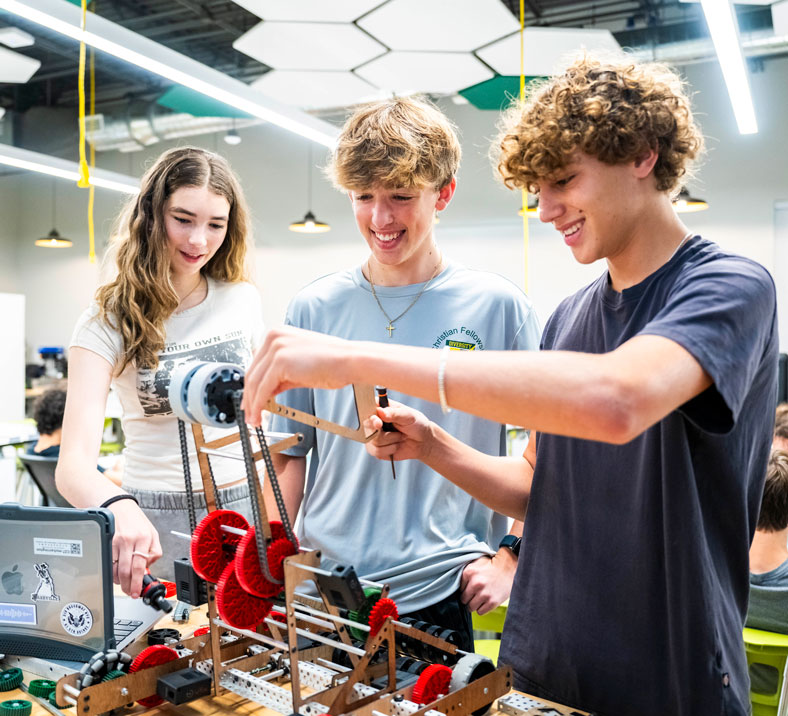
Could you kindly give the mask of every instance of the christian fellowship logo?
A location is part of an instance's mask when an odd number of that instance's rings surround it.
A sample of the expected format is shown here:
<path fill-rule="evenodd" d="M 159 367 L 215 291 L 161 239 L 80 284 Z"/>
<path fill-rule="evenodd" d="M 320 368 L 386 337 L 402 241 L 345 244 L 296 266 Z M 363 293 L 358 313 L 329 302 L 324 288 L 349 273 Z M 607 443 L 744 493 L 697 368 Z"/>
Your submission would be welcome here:
<path fill-rule="evenodd" d="M 71 602 L 63 607 L 60 617 L 61 625 L 67 633 L 73 636 L 79 637 L 88 633 L 92 627 L 93 623 L 93 619 L 91 611 L 83 604 L 76 602 Z"/>

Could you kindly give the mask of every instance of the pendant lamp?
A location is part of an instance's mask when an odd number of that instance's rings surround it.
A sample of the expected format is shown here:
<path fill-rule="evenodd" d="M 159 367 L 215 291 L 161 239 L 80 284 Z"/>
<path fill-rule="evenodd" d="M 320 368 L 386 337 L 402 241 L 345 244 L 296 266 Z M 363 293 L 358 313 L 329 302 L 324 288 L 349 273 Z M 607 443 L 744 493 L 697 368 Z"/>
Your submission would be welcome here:
<path fill-rule="evenodd" d="M 674 209 L 678 213 L 689 213 L 703 211 L 709 208 L 708 204 L 705 200 L 697 198 L 691 196 L 689 192 L 686 188 L 682 188 L 679 194 L 673 202 Z"/>
<path fill-rule="evenodd" d="M 308 149 L 308 183 L 307 188 L 308 202 L 307 200 L 308 209 L 303 218 L 299 221 L 294 222 L 289 225 L 289 230 L 298 233 L 324 233 L 330 231 L 330 225 L 317 220 L 311 209 L 312 199 L 312 147 L 310 142 Z"/>
<path fill-rule="evenodd" d="M 40 238 L 35 241 L 35 245 L 39 247 L 50 248 L 69 248 L 73 246 L 73 241 L 61 237 L 58 231 L 54 228 L 56 212 L 56 180 L 52 179 L 52 222 L 53 228 L 46 237 Z"/>

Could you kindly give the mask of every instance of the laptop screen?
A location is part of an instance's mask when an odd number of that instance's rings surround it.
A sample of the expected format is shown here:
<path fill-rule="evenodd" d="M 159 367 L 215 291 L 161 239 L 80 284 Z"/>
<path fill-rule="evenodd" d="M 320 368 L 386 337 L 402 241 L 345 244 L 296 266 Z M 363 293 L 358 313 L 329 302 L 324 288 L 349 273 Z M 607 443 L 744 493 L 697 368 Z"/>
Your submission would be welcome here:
<path fill-rule="evenodd" d="M 108 511 L 50 507 L 29 507 L 11 503 L 0 504 L 0 646 L 0 653 L 55 659 L 83 659 L 97 652 L 114 646 L 112 623 L 112 585 L 111 542 L 114 529 L 113 515 Z"/>

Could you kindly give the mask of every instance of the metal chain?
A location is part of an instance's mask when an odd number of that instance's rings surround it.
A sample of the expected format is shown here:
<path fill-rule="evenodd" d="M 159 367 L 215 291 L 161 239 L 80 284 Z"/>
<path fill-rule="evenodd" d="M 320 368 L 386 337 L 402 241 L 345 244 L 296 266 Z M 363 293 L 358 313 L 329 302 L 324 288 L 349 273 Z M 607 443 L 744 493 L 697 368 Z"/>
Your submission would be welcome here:
<path fill-rule="evenodd" d="M 284 529 L 287 538 L 297 550 L 298 544 L 292 529 L 289 518 L 273 464 L 270 453 L 269 447 L 262 428 L 258 426 L 255 428 L 257 437 L 259 442 L 268 477 L 280 515 L 280 519 Z"/>
<path fill-rule="evenodd" d="M 194 502 L 194 497 L 188 452 L 188 448 L 184 421 L 179 418 L 177 421 L 180 446 L 183 468 L 190 528 L 190 532 L 193 534 L 196 528 L 196 514 Z"/>
<path fill-rule="evenodd" d="M 215 501 L 217 509 L 222 509 L 222 503 L 219 489 L 217 486 L 210 459 L 210 455 L 206 454 L 206 458 L 208 466 L 209 474 L 213 490 L 214 496 Z"/>
<path fill-rule="evenodd" d="M 249 494 L 255 530 L 255 538 L 261 570 L 266 579 L 275 584 L 282 584 L 283 582 L 274 578 L 270 572 L 267 557 L 267 548 L 263 534 L 261 509 L 258 498 L 257 485 L 258 478 L 251 447 L 248 428 L 245 419 L 245 415 L 241 407 L 241 391 L 235 391 L 232 398 L 238 427 L 249 489 Z"/>
<path fill-rule="evenodd" d="M 392 319 L 385 310 L 376 292 L 371 273 L 371 264 L 367 261 L 367 269 L 369 276 L 369 281 L 373 296 L 380 310 L 388 320 L 390 326 L 400 319 L 416 304 L 432 281 L 438 274 L 442 261 L 442 255 L 435 268 L 431 277 L 427 280 L 411 303 L 407 306 L 405 310 L 396 317 Z"/>

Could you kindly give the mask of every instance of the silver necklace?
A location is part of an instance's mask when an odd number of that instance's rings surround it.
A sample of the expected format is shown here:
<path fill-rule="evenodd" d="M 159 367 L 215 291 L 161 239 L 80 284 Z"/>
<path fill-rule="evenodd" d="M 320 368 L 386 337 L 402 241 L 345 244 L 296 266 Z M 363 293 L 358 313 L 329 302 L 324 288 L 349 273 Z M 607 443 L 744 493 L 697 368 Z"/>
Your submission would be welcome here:
<path fill-rule="evenodd" d="M 416 296 L 403 312 L 394 318 L 390 317 L 384 308 L 376 292 L 371 273 L 371 265 L 368 259 L 367 268 L 369 276 L 369 281 L 373 296 L 380 310 L 389 322 L 385 329 L 388 333 L 390 339 L 395 328 L 394 323 L 399 320 L 415 305 L 426 290 L 429 285 L 439 272 L 442 261 L 442 255 L 431 276 L 423 285 Z"/>

